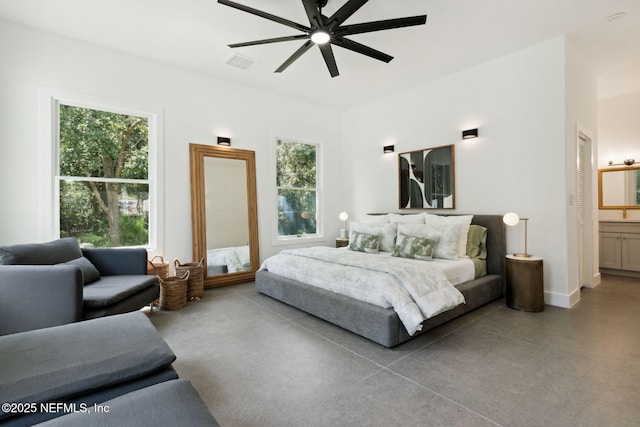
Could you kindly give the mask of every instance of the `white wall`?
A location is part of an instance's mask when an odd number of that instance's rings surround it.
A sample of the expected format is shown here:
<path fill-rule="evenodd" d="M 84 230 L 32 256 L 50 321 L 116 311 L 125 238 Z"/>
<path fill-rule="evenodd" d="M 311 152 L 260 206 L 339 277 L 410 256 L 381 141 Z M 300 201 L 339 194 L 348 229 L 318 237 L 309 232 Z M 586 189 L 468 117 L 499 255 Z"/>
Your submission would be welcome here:
<path fill-rule="evenodd" d="M 566 197 L 563 205 L 566 210 L 566 226 L 568 263 L 567 276 L 567 295 L 555 295 L 551 301 L 557 301 L 558 305 L 572 306 L 580 300 L 580 286 L 595 287 L 600 283 L 598 242 L 597 185 L 597 128 L 598 124 L 597 77 L 589 68 L 581 53 L 567 40 L 565 61 L 566 97 L 566 120 L 565 124 L 566 140 L 565 168 L 566 172 Z M 577 156 L 579 133 L 588 141 L 584 168 L 590 179 L 585 178 L 584 189 L 585 208 L 584 213 L 584 239 L 582 250 L 584 263 L 582 283 L 581 284 L 578 268 L 580 255 L 579 240 L 579 211 L 576 199 L 578 180 Z"/>
<path fill-rule="evenodd" d="M 37 31 L 5 21 L 0 21 L 0 170 L 0 244 L 6 244 L 37 241 L 42 234 L 38 227 L 40 210 L 47 212 L 50 206 L 40 206 L 37 195 L 43 178 L 38 170 L 39 142 L 39 89 L 43 87 L 75 92 L 137 105 L 150 105 L 164 110 L 164 247 L 157 250 L 168 259 L 178 258 L 183 262 L 191 261 L 191 233 L 188 143 L 215 144 L 217 135 L 230 136 L 234 147 L 256 151 L 259 226 L 261 259 L 286 247 L 272 245 L 271 235 L 275 212 L 275 182 L 272 169 L 272 141 L 275 134 L 323 144 L 324 161 L 328 164 L 339 164 L 341 154 L 341 136 L 339 126 L 326 126 L 327 123 L 339 123 L 340 117 L 337 112 L 273 94 L 238 85 L 175 67 L 135 57 L 63 37 Z M 340 192 L 327 192 L 325 200 L 326 244 L 332 244 L 339 231 L 338 213 L 343 209 Z M 334 168 L 324 176 L 325 188 L 341 188 L 343 181 L 341 170 Z"/>
<path fill-rule="evenodd" d="M 610 160 L 617 164 L 622 163 L 625 158 L 630 157 L 640 162 L 640 114 L 640 91 L 629 94 L 600 100 L 598 108 L 599 116 L 599 126 L 598 133 L 599 139 L 598 162 L 599 168 L 607 168 Z M 622 219 L 622 210 L 599 210 L 599 219 Z M 627 210 L 627 219 L 640 219 L 640 210 Z"/>
<path fill-rule="evenodd" d="M 566 141 L 568 137 L 566 128 L 567 110 L 565 75 L 566 39 L 558 38 L 426 84 L 416 88 L 352 110 L 343 115 L 343 139 L 347 142 L 345 156 L 345 181 L 352 184 L 345 198 L 349 213 L 354 217 L 367 212 L 398 211 L 397 153 L 455 143 L 455 213 L 503 214 L 512 211 L 530 219 L 528 230 L 528 252 L 544 258 L 545 299 L 552 304 L 571 306 L 567 271 L 576 268 L 568 261 Z M 523 228 L 515 227 L 507 230 L 507 252 L 523 251 Z M 478 127 L 479 139 L 461 141 L 461 130 Z M 395 143 L 396 155 L 383 155 L 382 146 Z"/>

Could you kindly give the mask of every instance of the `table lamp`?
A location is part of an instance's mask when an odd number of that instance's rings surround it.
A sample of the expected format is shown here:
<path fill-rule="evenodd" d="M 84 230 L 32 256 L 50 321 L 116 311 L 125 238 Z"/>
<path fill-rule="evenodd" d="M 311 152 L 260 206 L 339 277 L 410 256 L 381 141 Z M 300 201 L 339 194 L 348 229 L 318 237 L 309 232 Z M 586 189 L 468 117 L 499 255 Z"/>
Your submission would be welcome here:
<path fill-rule="evenodd" d="M 339 215 L 339 219 L 342 221 L 344 221 L 344 228 L 341 229 L 340 234 L 340 238 L 342 239 L 346 239 L 347 237 L 347 224 L 348 214 L 345 212 L 341 212 Z"/>
<path fill-rule="evenodd" d="M 528 218 L 521 218 L 515 213 L 511 212 L 503 215 L 503 221 L 506 225 L 510 226 L 514 226 L 518 224 L 520 220 L 524 221 L 524 234 L 525 232 L 524 241 L 524 253 L 516 253 L 512 256 L 523 258 L 528 258 L 532 255 L 527 254 L 527 224 Z"/>

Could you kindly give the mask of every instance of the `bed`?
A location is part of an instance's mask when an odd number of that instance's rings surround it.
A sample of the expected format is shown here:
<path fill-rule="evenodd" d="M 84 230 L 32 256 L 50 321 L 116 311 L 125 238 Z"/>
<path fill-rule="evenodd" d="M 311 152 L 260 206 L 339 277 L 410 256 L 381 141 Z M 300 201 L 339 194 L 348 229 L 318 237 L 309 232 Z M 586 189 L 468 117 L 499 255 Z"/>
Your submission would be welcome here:
<path fill-rule="evenodd" d="M 422 321 L 416 331 L 409 329 L 394 308 L 380 306 L 314 286 L 303 281 L 277 274 L 269 270 L 267 261 L 256 274 L 255 282 L 257 291 L 387 347 L 393 347 L 437 326 L 502 297 L 504 293 L 504 262 L 506 251 L 505 230 L 501 215 L 472 215 L 471 224 L 486 228 L 486 274 L 454 285 L 455 289 L 464 297 L 464 302 Z M 415 263 L 425 263 L 424 261 L 410 260 Z"/>

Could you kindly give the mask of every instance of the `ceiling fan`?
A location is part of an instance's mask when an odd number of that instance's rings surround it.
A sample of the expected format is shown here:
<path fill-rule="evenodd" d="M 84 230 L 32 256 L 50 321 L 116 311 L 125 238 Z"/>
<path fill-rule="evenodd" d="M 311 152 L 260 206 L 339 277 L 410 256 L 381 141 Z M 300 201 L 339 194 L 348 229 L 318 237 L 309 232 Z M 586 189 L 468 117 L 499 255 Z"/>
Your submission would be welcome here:
<path fill-rule="evenodd" d="M 398 18 L 347 25 L 341 25 L 369 0 L 349 0 L 332 15 L 328 17 L 322 14 L 322 8 L 327 5 L 327 0 L 302 0 L 310 25 L 306 26 L 229 0 L 218 0 L 218 3 L 244 11 L 298 30 L 305 34 L 266 39 L 240 43 L 230 44 L 229 47 L 233 48 L 297 40 L 307 40 L 304 44 L 293 53 L 275 72 L 279 73 L 283 71 L 310 49 L 314 44 L 318 45 L 331 76 L 336 78 L 339 74 L 332 48 L 332 44 L 387 63 L 391 61 L 394 57 L 344 37 L 351 35 L 425 24 L 427 16 L 423 15 L 403 18 Z"/>

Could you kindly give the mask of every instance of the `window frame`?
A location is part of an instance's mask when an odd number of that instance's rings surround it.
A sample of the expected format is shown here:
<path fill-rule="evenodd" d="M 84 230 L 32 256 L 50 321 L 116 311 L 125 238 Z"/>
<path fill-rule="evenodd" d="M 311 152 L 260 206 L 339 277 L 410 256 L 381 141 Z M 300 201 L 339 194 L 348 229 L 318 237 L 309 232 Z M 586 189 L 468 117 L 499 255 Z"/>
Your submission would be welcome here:
<path fill-rule="evenodd" d="M 40 196 L 41 236 L 43 240 L 59 239 L 60 235 L 60 181 L 67 177 L 59 176 L 59 105 L 87 108 L 119 114 L 126 114 L 146 118 L 148 122 L 148 176 L 146 180 L 136 180 L 137 183 L 146 183 L 149 187 L 149 239 L 147 245 L 138 246 L 154 252 L 164 252 L 164 237 L 160 231 L 164 229 L 163 200 L 163 142 L 164 114 L 162 108 L 135 105 L 128 103 L 81 94 L 45 88 L 40 88 L 41 112 L 41 149 L 40 170 L 43 184 Z M 126 179 L 118 179 L 119 182 L 130 181 Z M 103 181 L 110 178 L 98 178 Z M 92 176 L 82 180 L 93 179 Z"/>
<path fill-rule="evenodd" d="M 272 148 L 273 162 L 272 160 L 274 193 L 274 205 L 273 236 L 272 243 L 275 245 L 280 245 L 300 243 L 308 243 L 321 242 L 325 240 L 323 222 L 324 224 L 324 201 L 322 165 L 322 151 L 323 144 L 319 142 L 314 142 L 298 138 L 275 136 L 273 139 Z M 293 235 L 279 236 L 278 211 L 278 206 L 279 188 L 277 184 L 277 147 L 278 141 L 282 141 L 286 143 L 293 143 L 311 145 L 315 146 L 316 150 L 316 185 L 315 189 L 316 193 L 316 233 L 312 234 Z"/>

